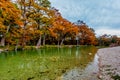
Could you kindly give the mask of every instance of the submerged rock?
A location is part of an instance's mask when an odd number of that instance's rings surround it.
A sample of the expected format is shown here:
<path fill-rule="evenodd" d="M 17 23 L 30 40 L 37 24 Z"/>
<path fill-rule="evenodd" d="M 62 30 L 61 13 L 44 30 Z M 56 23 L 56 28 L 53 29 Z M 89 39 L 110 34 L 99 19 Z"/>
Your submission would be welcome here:
<path fill-rule="evenodd" d="M 92 53 L 87 53 L 90 55 L 92 55 Z"/>
<path fill-rule="evenodd" d="M 34 79 L 34 77 L 30 77 L 26 80 L 30 80 Z"/>

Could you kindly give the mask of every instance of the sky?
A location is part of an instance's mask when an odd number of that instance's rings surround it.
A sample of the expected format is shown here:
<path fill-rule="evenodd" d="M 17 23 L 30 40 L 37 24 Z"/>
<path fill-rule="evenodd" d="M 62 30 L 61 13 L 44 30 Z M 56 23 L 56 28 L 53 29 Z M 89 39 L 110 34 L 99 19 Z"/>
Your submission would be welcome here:
<path fill-rule="evenodd" d="M 59 11 L 62 15 L 63 17 L 72 22 L 77 22 L 75 21 L 80 20 L 84 21 L 87 25 L 95 30 L 96 35 L 100 35 L 107 34 L 116 35 L 120 36 L 120 0 L 49 0 L 51 3 L 52 7 L 54 7 L 58 9 L 59 9 Z"/>

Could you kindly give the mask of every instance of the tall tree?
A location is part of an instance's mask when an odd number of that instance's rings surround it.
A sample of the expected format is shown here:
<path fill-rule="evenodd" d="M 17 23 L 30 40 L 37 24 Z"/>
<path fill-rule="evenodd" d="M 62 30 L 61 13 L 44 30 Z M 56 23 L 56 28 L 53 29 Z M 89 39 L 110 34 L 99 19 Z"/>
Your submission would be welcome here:
<path fill-rule="evenodd" d="M 9 0 L 1 0 L 0 3 L 0 8 L 1 6 L 0 11 L 0 23 L 1 27 L 3 30 L 1 31 L 4 31 L 0 33 L 2 37 L 1 42 L 1 46 L 5 46 L 5 41 L 6 35 L 7 35 L 9 31 L 11 26 L 20 25 L 21 25 L 20 16 L 20 10 Z"/>
<path fill-rule="evenodd" d="M 38 33 L 39 31 L 39 38 L 36 46 L 37 48 L 41 45 L 42 35 L 43 37 L 43 41 L 45 45 L 45 37 L 47 32 L 47 28 L 50 24 L 52 20 L 51 17 L 52 19 L 52 10 L 50 10 L 50 2 L 47 0 L 36 0 L 34 1 L 33 1 L 31 5 L 31 6 L 33 6 L 28 8 L 30 9 L 28 13 L 26 14 L 28 18 L 32 19 L 35 24 L 36 22 L 36 29 Z M 28 5 L 30 6 L 30 4 Z"/>
<path fill-rule="evenodd" d="M 80 44 L 85 45 L 95 45 L 96 43 L 96 37 L 93 29 L 88 27 L 86 24 L 87 23 L 82 22 L 84 21 L 78 20 L 79 21 L 75 24 L 77 25 L 79 29 L 79 33 L 77 37 L 79 40 Z M 79 34 L 80 34 L 80 35 L 79 36 Z"/>
<path fill-rule="evenodd" d="M 62 45 L 66 37 L 69 37 L 76 36 L 76 35 L 78 32 L 78 28 L 73 24 L 67 20 L 63 18 L 62 17 L 60 13 L 56 10 L 55 11 L 55 21 L 53 23 L 52 27 L 49 29 L 52 37 L 56 38 L 58 42 L 58 45 Z"/>

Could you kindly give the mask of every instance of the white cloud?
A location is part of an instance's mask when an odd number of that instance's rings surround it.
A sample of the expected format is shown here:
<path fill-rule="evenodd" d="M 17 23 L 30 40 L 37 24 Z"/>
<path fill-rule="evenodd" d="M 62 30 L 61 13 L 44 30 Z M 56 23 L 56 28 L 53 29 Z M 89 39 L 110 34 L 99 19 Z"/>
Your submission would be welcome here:
<path fill-rule="evenodd" d="M 104 30 L 105 27 L 109 34 L 111 32 L 112 35 L 111 28 L 115 30 L 112 30 L 114 34 L 115 32 L 116 34 L 117 35 L 120 30 L 120 4 L 119 6 L 120 0 L 49 0 L 52 2 L 52 6 L 53 6 L 59 9 L 62 14 L 63 17 L 73 22 L 74 22 L 80 19 L 81 20 L 85 21 L 88 25 L 89 26 L 93 28 L 97 31 L 98 31 L 98 29 Z"/>
<path fill-rule="evenodd" d="M 96 29 L 97 36 L 105 34 L 116 35 L 118 35 L 120 38 L 120 30 L 110 29 L 98 29 L 97 31 Z"/>

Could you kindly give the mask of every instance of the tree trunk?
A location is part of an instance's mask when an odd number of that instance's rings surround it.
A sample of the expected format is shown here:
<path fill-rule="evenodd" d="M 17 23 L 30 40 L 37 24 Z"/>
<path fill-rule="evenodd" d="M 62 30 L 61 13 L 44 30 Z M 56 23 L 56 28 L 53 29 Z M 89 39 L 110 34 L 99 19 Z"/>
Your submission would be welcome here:
<path fill-rule="evenodd" d="M 59 44 L 59 38 L 58 41 L 58 48 L 59 46 L 60 42 Z"/>
<path fill-rule="evenodd" d="M 15 51 L 17 51 L 18 50 L 19 40 L 16 42 Z"/>
<path fill-rule="evenodd" d="M 26 37 L 25 39 L 26 35 L 26 27 L 27 23 L 28 23 L 26 19 L 27 19 L 26 13 L 27 11 L 27 9 L 25 5 L 22 6 L 21 4 L 21 10 L 23 11 L 22 14 L 23 19 L 25 19 L 23 22 L 23 29 L 22 42 L 22 47 L 23 51 L 25 46 L 26 46 Z M 22 1 L 25 2 L 25 0 Z"/>
<path fill-rule="evenodd" d="M 45 44 L 46 34 L 44 34 L 43 41 L 43 46 L 45 46 Z"/>
<path fill-rule="evenodd" d="M 79 37 L 77 40 L 77 47 L 79 44 Z"/>
<path fill-rule="evenodd" d="M 10 23 L 7 27 L 6 35 L 8 33 L 10 28 Z"/>
<path fill-rule="evenodd" d="M 64 40 L 63 38 L 60 44 L 61 45 L 63 45 Z"/>
<path fill-rule="evenodd" d="M 36 48 L 39 48 L 41 45 L 41 41 L 42 37 L 41 34 L 37 43 Z"/>
<path fill-rule="evenodd" d="M 1 42 L 1 46 L 5 46 L 5 37 L 2 37 Z"/>
<path fill-rule="evenodd" d="M 9 31 L 10 27 L 10 23 L 7 27 L 6 33 L 4 34 L 1 40 L 1 46 L 5 46 L 5 39 L 6 35 Z"/>

